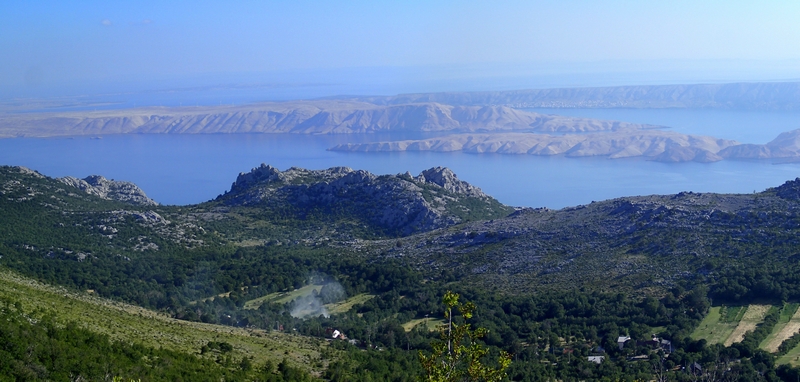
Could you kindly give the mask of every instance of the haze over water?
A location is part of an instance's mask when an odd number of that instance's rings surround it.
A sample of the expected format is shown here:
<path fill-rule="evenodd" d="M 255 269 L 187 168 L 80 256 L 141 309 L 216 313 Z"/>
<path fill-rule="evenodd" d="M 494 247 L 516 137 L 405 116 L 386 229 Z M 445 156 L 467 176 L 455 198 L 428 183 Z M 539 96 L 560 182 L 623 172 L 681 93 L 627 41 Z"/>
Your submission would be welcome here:
<path fill-rule="evenodd" d="M 95 1 L 65 2 L 45 0 L 37 2 L 2 2 L 0 10 L 0 111 L 83 110 L 109 108 L 235 104 L 344 95 L 391 95 L 411 92 L 504 90 L 537 88 L 797 80 L 800 76 L 800 30 L 797 26 L 798 3 L 701 2 L 680 0 L 667 3 L 618 1 L 396 2 L 211 2 L 188 7 L 179 3 L 145 0 L 128 4 Z M 92 174 L 133 181 L 160 203 L 181 204 L 205 201 L 227 190 L 237 174 L 265 162 L 283 169 L 298 166 L 317 169 L 343 165 L 378 173 L 418 172 L 433 166 L 449 166 L 461 177 L 510 205 L 556 208 L 619 196 L 683 191 L 750 192 L 777 185 L 800 174 L 797 164 L 733 161 L 669 164 L 645 161 L 455 153 L 342 153 L 325 151 L 337 143 L 397 138 L 386 136 L 206 135 L 133 135 L 90 138 L 0 139 L 0 164 L 28 166 L 50 176 L 86 176 Z M 781 132 L 798 128 L 797 114 L 686 110 L 559 110 L 555 113 L 667 125 L 682 133 L 709 135 L 751 143 L 765 143 Z"/>

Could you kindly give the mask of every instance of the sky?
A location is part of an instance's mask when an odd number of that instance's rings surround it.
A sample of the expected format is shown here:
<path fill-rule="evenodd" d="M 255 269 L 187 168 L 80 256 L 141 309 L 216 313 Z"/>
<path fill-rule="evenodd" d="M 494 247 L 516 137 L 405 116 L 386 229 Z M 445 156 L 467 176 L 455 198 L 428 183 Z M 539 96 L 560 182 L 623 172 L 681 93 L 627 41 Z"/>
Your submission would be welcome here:
<path fill-rule="evenodd" d="M 8 1 L 0 3 L 0 99 L 72 95 L 219 88 L 257 89 L 281 97 L 320 96 L 332 93 L 392 94 L 419 91 L 495 90 L 536 87 L 612 85 L 683 82 L 782 80 L 800 79 L 800 1 L 590 1 L 570 0 L 548 1 L 307 1 L 76 1 L 35 1 Z"/>

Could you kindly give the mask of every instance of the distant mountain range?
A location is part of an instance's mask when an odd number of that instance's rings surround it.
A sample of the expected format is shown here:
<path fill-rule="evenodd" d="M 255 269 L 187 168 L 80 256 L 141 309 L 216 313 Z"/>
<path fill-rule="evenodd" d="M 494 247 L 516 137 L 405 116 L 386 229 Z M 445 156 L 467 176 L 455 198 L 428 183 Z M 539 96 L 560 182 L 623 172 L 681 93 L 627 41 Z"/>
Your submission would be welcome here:
<path fill-rule="evenodd" d="M 704 108 L 766 110 L 800 110 L 800 82 L 754 83 L 625 86 L 605 87 L 567 88 L 471 92 L 421 93 L 382 97 L 348 97 L 350 99 L 382 105 L 390 105 L 425 102 L 435 102 L 453 105 L 499 105 L 517 108 Z"/>
<path fill-rule="evenodd" d="M 663 131 L 663 126 L 542 114 L 519 109 L 532 107 L 581 108 L 708 108 L 767 110 L 800 110 L 800 82 L 748 83 L 519 90 L 515 91 L 409 94 L 385 97 L 345 97 L 306 101 L 277 102 L 238 106 L 146 108 L 84 112 L 34 113 L 0 113 L 0 138 L 127 134 L 233 134 L 250 133 L 349 134 L 387 132 L 416 132 L 437 133 L 437 138 L 338 145 L 331 150 L 364 152 L 387 151 L 427 151 L 579 156 L 638 157 L 667 162 L 711 162 L 726 159 L 769 159 L 794 160 L 800 158 L 800 130 L 785 132 L 767 145 L 745 144 L 728 140 Z"/>
<path fill-rule="evenodd" d="M 398 105 L 378 105 L 362 102 L 340 101 L 300 101 L 223 107 L 146 108 L 91 112 L 39 113 L 0 115 L 0 137 L 36 137 L 143 133 L 150 134 L 266 133 L 325 134 L 338 134 L 388 132 L 487 132 L 506 131 L 581 132 L 632 130 L 664 128 L 660 126 L 583 118 L 547 115 L 500 106 L 454 106 L 430 102 Z"/>
<path fill-rule="evenodd" d="M 419 140 L 410 140 L 347 144 L 340 144 L 330 149 L 334 151 L 363 152 L 382 152 L 421 151 L 483 153 L 545 155 L 564 155 L 568 157 L 606 156 L 612 159 L 631 157 L 642 157 L 652 160 L 664 162 L 713 162 L 725 159 L 776 159 L 793 160 L 800 157 L 800 129 L 780 134 L 777 138 L 766 144 L 740 144 L 735 141 L 703 136 L 688 135 L 667 131 L 629 131 L 574 135 L 553 135 L 522 133 L 482 134 L 457 134 Z"/>

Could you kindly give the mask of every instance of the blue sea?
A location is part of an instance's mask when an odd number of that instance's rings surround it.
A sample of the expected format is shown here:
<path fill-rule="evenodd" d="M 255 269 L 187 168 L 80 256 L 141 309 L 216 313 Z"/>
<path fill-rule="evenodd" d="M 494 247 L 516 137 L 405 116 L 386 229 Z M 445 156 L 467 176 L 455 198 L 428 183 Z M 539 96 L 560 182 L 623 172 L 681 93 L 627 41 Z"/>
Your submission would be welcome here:
<path fill-rule="evenodd" d="M 326 151 L 338 143 L 420 138 L 424 136 L 374 134 L 338 135 L 248 134 L 238 135 L 213 134 L 209 135 L 122 135 L 101 137 L 0 139 L 0 164 L 25 166 L 52 177 L 102 175 L 110 179 L 133 181 L 151 197 L 162 204 L 181 205 L 207 201 L 228 190 L 238 174 L 266 162 L 282 170 L 293 166 L 314 169 L 342 166 L 367 170 L 376 174 L 418 173 L 430 167 L 447 166 L 461 178 L 479 187 L 503 203 L 515 206 L 560 208 L 623 196 L 676 193 L 682 191 L 732 193 L 750 193 L 779 185 L 800 175 L 800 163 L 775 164 L 771 161 L 724 161 L 713 163 L 660 163 L 640 159 L 574 158 L 521 155 L 416 152 L 392 153 L 347 153 Z M 781 132 L 800 128 L 800 112 L 741 112 L 714 110 L 534 109 L 540 112 L 664 125 L 683 133 L 709 135 L 751 143 L 767 143 Z"/>

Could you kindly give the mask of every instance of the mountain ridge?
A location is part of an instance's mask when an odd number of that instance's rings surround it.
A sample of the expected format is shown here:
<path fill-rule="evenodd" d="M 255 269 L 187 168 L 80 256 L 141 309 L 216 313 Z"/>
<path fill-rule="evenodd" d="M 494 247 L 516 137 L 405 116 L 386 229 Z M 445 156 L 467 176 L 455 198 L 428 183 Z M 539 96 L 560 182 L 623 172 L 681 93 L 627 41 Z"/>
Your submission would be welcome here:
<path fill-rule="evenodd" d="M 428 151 L 447 152 L 460 151 L 479 154 L 485 153 L 543 155 L 564 155 L 568 157 L 605 156 L 612 158 L 643 157 L 653 160 L 665 162 L 684 162 L 688 161 L 711 162 L 722 160 L 718 153 L 731 147 L 737 147 L 738 142 L 710 137 L 687 135 L 666 131 L 626 131 L 596 134 L 572 135 L 552 135 L 525 133 L 467 134 L 457 134 L 419 140 L 390 141 L 352 144 L 340 144 L 331 148 L 332 151 L 359 152 L 414 151 Z"/>
<path fill-rule="evenodd" d="M 311 215 L 321 218 L 320 214 L 334 214 L 345 220 L 354 219 L 403 235 L 432 230 L 481 218 L 492 218 L 506 216 L 511 210 L 469 183 L 459 180 L 451 170 L 441 167 L 431 168 L 414 177 L 409 173 L 394 175 L 375 175 L 363 170 L 355 170 L 345 167 L 335 167 L 324 170 L 309 170 L 293 167 L 285 171 L 263 164 L 247 173 L 240 173 L 228 192 L 214 200 L 227 206 L 249 206 L 269 209 L 283 215 L 306 219 Z"/>
<path fill-rule="evenodd" d="M 659 162 L 714 162 L 726 159 L 800 159 L 800 128 L 779 134 L 776 138 L 766 144 L 742 144 L 735 141 L 703 136 L 690 135 L 667 131 L 624 131 L 578 135 L 549 135 L 529 133 L 457 134 L 425 139 L 360 143 L 346 143 L 330 147 L 330 151 L 361 152 L 435 151 L 440 152 L 462 151 L 470 153 L 526 154 L 533 155 L 564 155 L 568 157 L 597 156 L 606 156 L 611 159 L 631 157 L 642 157 Z"/>
<path fill-rule="evenodd" d="M 351 99 L 383 105 L 416 102 L 437 102 L 455 105 L 500 105 L 518 108 L 709 108 L 763 110 L 800 110 L 800 82 L 744 82 L 742 83 L 655 85 L 534 89 L 499 91 L 420 93 L 401 94 L 394 96 L 370 97 L 340 97 L 344 99 Z"/>
<path fill-rule="evenodd" d="M 656 129 L 662 126 L 541 114 L 500 106 L 454 106 L 431 102 L 384 106 L 361 102 L 329 101 L 298 101 L 265 103 L 242 106 L 150 108 L 87 112 L 8 114 L 0 115 L 0 137 L 30 137 L 129 134 L 288 133 L 301 134 L 341 134 L 387 132 L 429 132 L 514 131 L 573 132 Z"/>

